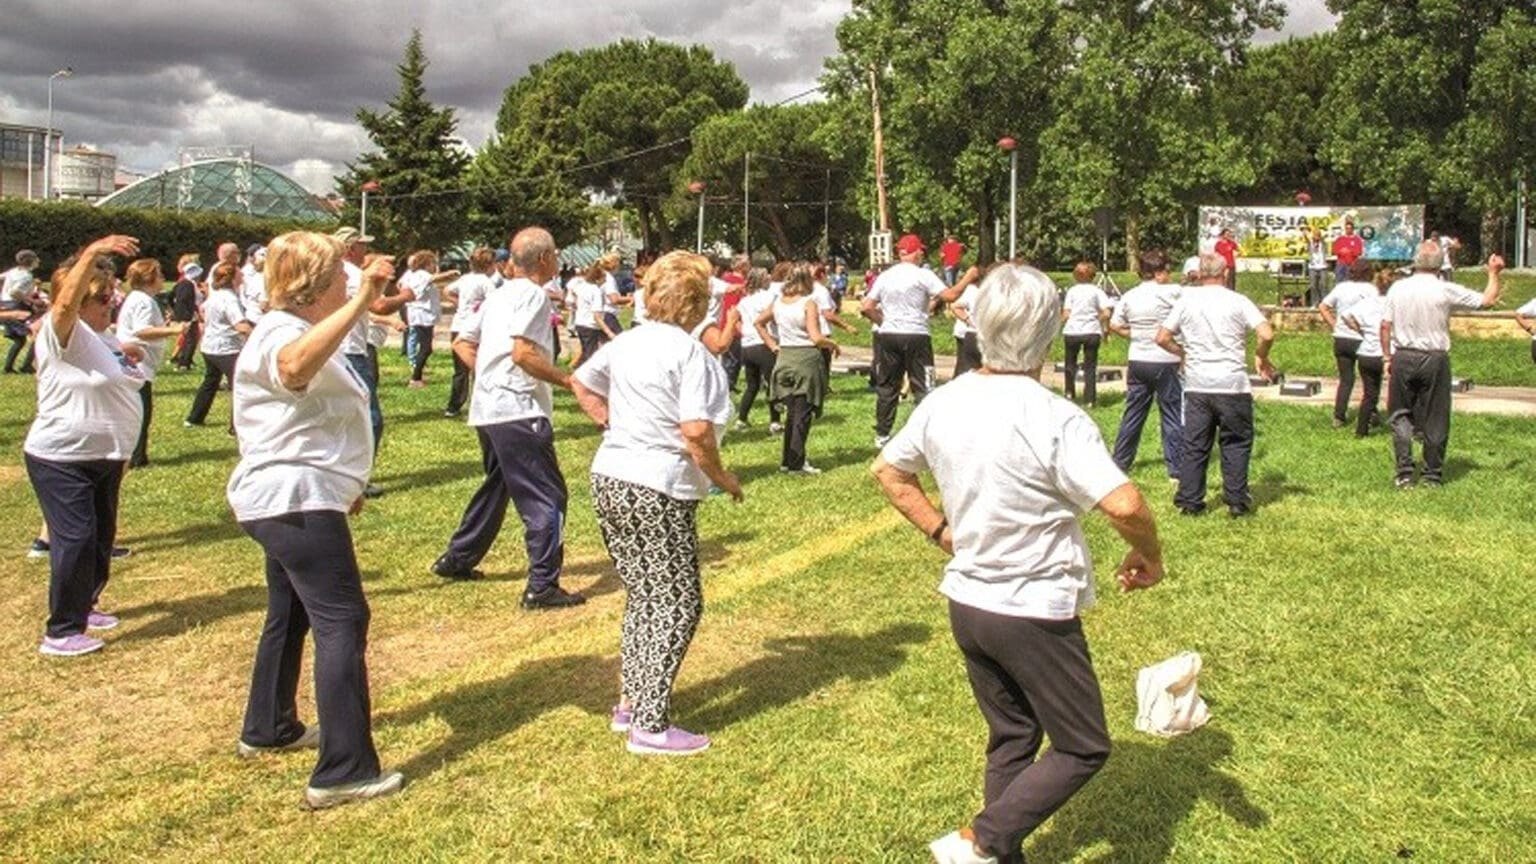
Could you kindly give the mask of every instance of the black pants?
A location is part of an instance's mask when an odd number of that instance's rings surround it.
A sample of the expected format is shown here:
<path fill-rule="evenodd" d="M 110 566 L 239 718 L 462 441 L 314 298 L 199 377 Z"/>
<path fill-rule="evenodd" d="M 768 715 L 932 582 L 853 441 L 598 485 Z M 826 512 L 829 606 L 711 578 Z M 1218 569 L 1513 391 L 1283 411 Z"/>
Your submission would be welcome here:
<path fill-rule="evenodd" d="M 372 741 L 369 684 L 364 656 L 370 615 L 345 514 L 329 511 L 311 511 L 240 523 L 243 530 L 263 547 L 268 597 L 267 615 L 257 647 L 241 740 L 254 746 L 276 746 L 292 742 L 306 731 L 297 716 L 296 699 L 305 635 L 313 628 L 315 647 L 314 685 L 317 719 L 322 730 L 318 760 L 308 785 L 322 789 L 379 777 L 379 760 Z"/>
<path fill-rule="evenodd" d="M 1393 358 L 1388 403 L 1389 424 L 1392 428 L 1397 479 L 1412 478 L 1415 465 L 1413 454 L 1413 435 L 1416 428 L 1423 436 L 1424 479 L 1433 482 L 1441 481 L 1451 422 L 1451 367 L 1448 353 L 1399 349 Z"/>
<path fill-rule="evenodd" d="M 238 354 L 216 355 L 204 353 L 205 372 L 204 377 L 196 393 L 186 421 L 198 426 L 205 422 L 215 396 L 220 388 L 221 378 L 233 382 L 234 369 Z"/>
<path fill-rule="evenodd" d="M 7 353 L 3 367 L 5 373 L 12 373 L 18 371 L 15 365 L 16 357 L 21 356 L 20 372 L 27 373 L 33 371 L 34 363 L 34 349 L 28 346 L 28 336 L 25 332 L 19 333 L 6 332 L 6 338 L 12 343 Z"/>
<path fill-rule="evenodd" d="M 563 565 L 563 531 L 568 499 L 567 488 L 556 457 L 552 429 L 549 419 L 535 418 L 476 427 L 486 478 L 472 497 L 444 556 L 450 569 L 470 571 L 485 557 L 501 530 L 509 502 L 515 506 L 524 524 L 527 555 L 529 561 L 528 590 L 536 593 L 558 584 Z"/>
<path fill-rule="evenodd" d="M 875 433 L 881 436 L 889 435 L 895 423 L 897 407 L 904 377 L 916 402 L 920 402 L 927 393 L 933 380 L 934 366 L 931 337 L 926 334 L 898 334 L 882 333 L 877 343 L 876 353 L 878 358 L 875 387 L 877 396 Z"/>
<path fill-rule="evenodd" d="M 1178 479 L 1183 443 L 1184 415 L 1182 383 L 1178 363 L 1156 363 L 1132 361 L 1127 366 L 1127 387 L 1123 412 L 1113 451 L 1113 459 L 1122 471 L 1129 472 L 1135 461 L 1143 428 L 1155 399 L 1159 411 L 1165 467 L 1170 478 Z"/>
<path fill-rule="evenodd" d="M 806 463 L 806 451 L 809 432 L 812 424 L 813 410 L 808 399 L 802 395 L 789 396 L 785 401 L 786 421 L 783 431 L 783 441 L 781 457 L 781 467 L 791 470 L 800 470 Z"/>
<path fill-rule="evenodd" d="M 881 349 L 881 339 L 879 331 L 871 331 L 871 358 L 868 387 L 872 391 L 876 389 L 879 376 Z"/>
<path fill-rule="evenodd" d="M 147 449 L 148 440 L 153 414 L 153 403 L 152 382 L 146 381 L 140 390 L 142 413 L 141 427 L 136 445 L 129 462 L 131 467 L 143 467 L 149 464 Z"/>
<path fill-rule="evenodd" d="M 1379 357 L 1358 357 L 1357 361 L 1363 391 L 1356 424 L 1356 436 L 1365 437 L 1369 432 L 1370 426 L 1376 421 L 1384 373 L 1384 360 Z"/>
<path fill-rule="evenodd" d="M 1069 335 L 1064 337 L 1065 349 L 1065 390 L 1067 399 L 1076 402 L 1076 378 L 1078 370 L 1078 356 L 1080 350 L 1083 356 L 1084 402 L 1091 406 L 1096 405 L 1097 365 L 1099 348 L 1102 340 L 1101 335 Z"/>
<path fill-rule="evenodd" d="M 1021 860 L 1021 842 L 1075 793 L 1106 763 L 1111 747 L 1100 690 L 1079 619 L 1056 621 L 1002 616 L 951 602 L 949 608 L 952 631 L 964 658 L 973 694 L 989 729 L 983 808 L 973 821 L 977 845 L 1005 860 Z M 1037 759 L 1044 734 L 1049 736 L 1052 748 Z"/>
<path fill-rule="evenodd" d="M 737 387 L 743 364 L 743 346 L 739 337 L 730 343 L 726 350 L 720 357 L 720 362 L 727 375 L 730 390 L 734 392 Z"/>
<path fill-rule="evenodd" d="M 1338 373 L 1338 385 L 1334 407 L 1334 418 L 1340 425 L 1347 420 L 1347 410 L 1353 393 L 1358 355 L 1361 340 L 1334 337 L 1334 352 Z"/>
<path fill-rule="evenodd" d="M 172 359 L 172 364 L 186 371 L 192 367 L 201 335 L 200 322 L 194 319 L 188 322 L 179 342 L 179 347 Z"/>
<path fill-rule="evenodd" d="M 1179 484 L 1174 503 L 1183 511 L 1200 511 L 1205 508 L 1206 478 L 1213 443 L 1219 443 L 1224 500 L 1229 506 L 1250 507 L 1248 472 L 1254 438 L 1253 399 L 1252 394 L 1221 394 L 1184 392 L 1184 447 L 1180 462 Z"/>
<path fill-rule="evenodd" d="M 749 422 L 749 416 L 760 390 L 766 382 L 770 382 L 776 362 L 776 355 L 765 345 L 755 345 L 744 348 L 741 355 L 741 364 L 745 377 L 745 384 L 738 407 L 738 419 L 743 422 Z M 769 406 L 771 422 L 780 422 L 780 413 L 777 404 L 770 398 L 766 400 Z"/>
<path fill-rule="evenodd" d="M 954 376 L 957 377 L 975 369 L 981 368 L 982 364 L 978 335 L 974 332 L 967 332 L 960 340 L 958 346 Z"/>
<path fill-rule="evenodd" d="M 457 353 L 451 351 L 453 362 L 453 375 L 451 381 L 449 398 L 446 407 L 448 413 L 457 414 L 461 412 L 468 399 L 472 369 L 460 359 Z M 452 333 L 450 343 L 457 338 L 457 333 Z"/>
<path fill-rule="evenodd" d="M 73 462 L 46 460 L 24 453 L 24 461 L 50 536 L 49 615 L 46 626 L 47 637 L 61 638 L 85 632 L 89 614 L 110 577 L 111 553 L 116 535 L 118 502 L 124 462 L 112 460 Z"/>
<path fill-rule="evenodd" d="M 577 325 L 576 330 L 578 339 L 581 346 L 581 356 L 576 365 L 578 367 L 593 355 L 603 345 L 609 340 L 606 333 L 601 329 Z"/>
<path fill-rule="evenodd" d="M 434 338 L 434 327 L 427 325 L 410 326 L 407 334 L 411 352 L 412 372 L 411 381 L 421 381 L 428 361 L 434 350 L 433 342 Z"/>

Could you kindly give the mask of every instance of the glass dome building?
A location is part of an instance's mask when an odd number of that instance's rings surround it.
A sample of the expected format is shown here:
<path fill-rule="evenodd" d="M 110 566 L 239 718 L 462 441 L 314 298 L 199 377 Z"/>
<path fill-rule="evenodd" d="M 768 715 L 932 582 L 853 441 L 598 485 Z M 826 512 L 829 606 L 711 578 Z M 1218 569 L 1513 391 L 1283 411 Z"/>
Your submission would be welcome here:
<path fill-rule="evenodd" d="M 215 159 L 196 162 L 169 169 L 136 182 L 100 200 L 97 206 L 222 212 L 262 217 L 334 222 L 336 215 L 323 201 L 286 175 L 266 165 L 244 159 Z"/>

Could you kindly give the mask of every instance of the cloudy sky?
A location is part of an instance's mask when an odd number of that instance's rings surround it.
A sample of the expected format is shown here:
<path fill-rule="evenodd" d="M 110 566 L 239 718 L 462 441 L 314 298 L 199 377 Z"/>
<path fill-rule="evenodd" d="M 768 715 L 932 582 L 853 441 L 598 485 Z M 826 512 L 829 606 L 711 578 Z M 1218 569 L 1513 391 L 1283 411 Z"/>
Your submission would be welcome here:
<path fill-rule="evenodd" d="M 117 154 L 122 166 L 149 172 L 173 163 L 181 146 L 253 144 L 257 160 L 277 166 L 317 192 L 329 191 L 341 164 L 368 146 L 353 118 L 357 106 L 380 107 L 398 87 L 394 68 L 412 25 L 421 28 L 430 65 L 427 77 L 429 99 L 458 109 L 461 134 L 475 146 L 487 137 L 504 88 L 535 62 L 561 49 L 591 46 L 629 36 L 704 43 L 735 66 L 751 87 L 753 101 L 774 102 L 813 87 L 824 58 L 835 49 L 835 25 L 849 7 L 847 0 L 743 0 L 726 4 L 696 0 L 628 0 L 492 3 L 463 0 L 373 0 L 365 3 L 328 0 L 271 0 L 263 4 L 217 0 L 6 0 L 0 38 L 0 122 L 44 125 L 48 75 L 68 65 L 76 74 L 54 83 L 54 126 L 64 131 L 66 147 L 83 142 Z M 1314 33 L 1332 22 L 1322 0 L 1291 0 L 1286 33 Z"/>

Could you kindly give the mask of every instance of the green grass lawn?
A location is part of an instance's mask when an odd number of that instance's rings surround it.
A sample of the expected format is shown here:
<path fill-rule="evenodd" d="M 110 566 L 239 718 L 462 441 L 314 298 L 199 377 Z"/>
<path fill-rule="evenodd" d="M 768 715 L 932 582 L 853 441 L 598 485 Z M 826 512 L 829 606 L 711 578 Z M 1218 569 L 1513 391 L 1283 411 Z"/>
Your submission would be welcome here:
<path fill-rule="evenodd" d="M 120 536 L 135 552 L 116 567 L 104 601 L 124 618 L 105 652 L 77 661 L 49 661 L 34 652 L 46 609 L 46 565 L 22 559 L 39 517 L 18 454 L 31 412 L 29 379 L 0 379 L 0 450 L 0 615 L 0 840 L 0 860 L 925 861 L 927 841 L 968 821 L 979 806 L 985 727 L 972 702 L 936 585 L 943 558 L 893 514 L 870 479 L 872 400 L 858 379 L 843 377 L 810 442 L 820 478 L 789 478 L 776 472 L 778 444 L 761 431 L 727 437 L 725 461 L 746 479 L 746 504 L 710 499 L 700 510 L 707 611 L 676 690 L 676 721 L 714 736 L 714 750 L 674 762 L 630 757 L 606 725 L 615 692 L 622 593 L 601 546 L 585 482 L 598 437 L 565 396 L 557 399 L 559 450 L 571 487 L 567 581 L 593 599 L 577 611 L 528 615 L 517 608 L 524 559 L 514 519 L 485 564 L 487 582 L 451 585 L 427 573 L 479 478 L 472 432 L 441 417 L 449 358 L 434 357 L 429 389 L 408 391 L 398 352 L 385 352 L 387 431 L 375 477 L 388 491 L 352 523 L 373 613 L 369 652 L 376 739 L 385 765 L 405 770 L 409 785 L 395 798 L 313 815 L 297 807 L 313 758 L 303 753 L 242 763 L 233 754 L 264 603 L 259 550 L 231 521 L 222 498 L 235 450 L 221 428 L 230 400 L 222 393 L 206 429 L 180 428 L 196 376 L 161 375 L 150 468 L 125 479 Z M 1536 478 L 1529 419 L 1457 416 L 1446 488 L 1394 492 L 1387 441 L 1330 430 L 1325 410 L 1260 402 L 1253 479 L 1260 512 L 1250 520 L 1176 518 L 1160 464 L 1145 460 L 1134 470 L 1162 523 L 1170 577 L 1154 590 L 1120 596 L 1108 575 L 1122 547 L 1101 518 L 1085 520 L 1100 575 L 1101 603 L 1085 618 L 1116 748 L 1105 770 L 1030 841 L 1031 861 L 1527 861 L 1536 859 L 1536 740 L 1531 732 L 1536 644 L 1530 557 Z M 1203 653 L 1211 725 L 1168 742 L 1133 732 L 1135 670 L 1184 649 Z M 1119 408 L 1102 407 L 1095 418 L 1112 433 Z M 1144 460 L 1158 453 L 1155 422 L 1142 443 Z M 312 718 L 306 670 L 301 712 Z"/>

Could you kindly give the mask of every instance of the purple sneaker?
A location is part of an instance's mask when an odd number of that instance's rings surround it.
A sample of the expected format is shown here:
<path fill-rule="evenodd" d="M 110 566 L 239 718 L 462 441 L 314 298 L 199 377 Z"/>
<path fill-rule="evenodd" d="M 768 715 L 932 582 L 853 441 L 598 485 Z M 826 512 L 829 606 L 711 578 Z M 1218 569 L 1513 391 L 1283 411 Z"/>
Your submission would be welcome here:
<path fill-rule="evenodd" d="M 99 630 L 109 630 L 115 628 L 119 625 L 119 618 L 115 616 L 96 609 L 94 609 L 88 614 L 87 625 L 88 629 Z"/>
<path fill-rule="evenodd" d="M 627 744 L 627 750 L 632 753 L 644 755 L 682 756 L 697 754 L 709 748 L 711 740 L 706 736 L 691 733 L 674 726 L 660 733 L 651 733 L 635 728 L 630 728 Z"/>
<path fill-rule="evenodd" d="M 615 705 L 612 709 L 610 726 L 610 730 L 617 733 L 626 733 L 630 731 L 632 720 L 632 710 L 621 705 Z"/>
<path fill-rule="evenodd" d="M 106 645 L 103 641 L 81 633 L 59 638 L 44 637 L 39 647 L 39 653 L 47 656 L 66 657 L 76 657 L 99 650 Z"/>

